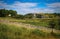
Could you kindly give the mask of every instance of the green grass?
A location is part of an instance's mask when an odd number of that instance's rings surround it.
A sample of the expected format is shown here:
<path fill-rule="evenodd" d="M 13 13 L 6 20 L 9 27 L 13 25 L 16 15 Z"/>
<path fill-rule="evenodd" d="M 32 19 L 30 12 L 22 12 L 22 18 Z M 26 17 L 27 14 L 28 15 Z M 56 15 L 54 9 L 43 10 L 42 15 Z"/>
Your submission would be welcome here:
<path fill-rule="evenodd" d="M 6 17 L 1 18 L 0 16 L 0 19 L 2 19 L 13 22 L 17 22 L 29 24 L 37 26 L 48 26 L 48 24 L 51 19 L 16 19 L 9 17 L 10 18 Z"/>
<path fill-rule="evenodd" d="M 9 21 L 15 22 L 24 23 L 33 25 L 38 26 L 48 26 L 48 24 L 49 20 L 45 20 L 39 19 L 27 19 L 23 20 L 19 19 L 21 20 L 11 20 Z"/>
<path fill-rule="evenodd" d="M 25 28 L 21 28 L 17 27 L 4 24 L 1 24 L 0 22 L 0 39 L 16 39 L 20 38 L 18 39 L 22 38 L 26 33 L 27 35 L 27 31 L 29 31 Z M 21 36 L 22 36 L 22 37 L 21 38 Z"/>
<path fill-rule="evenodd" d="M 52 35 L 49 33 L 44 32 L 37 29 L 29 29 L 22 27 L 17 27 L 13 25 L 10 25 L 6 24 L 8 25 L 1 23 L 0 24 L 0 39 L 47 39 L 52 37 L 50 36 L 54 36 L 51 38 L 56 38 L 57 39 L 59 37 L 60 39 L 60 34 L 54 34 Z"/>
<path fill-rule="evenodd" d="M 40 26 L 49 27 L 49 21 L 53 20 L 51 19 L 56 19 L 57 22 L 57 18 L 47 19 L 48 18 L 40 19 L 17 19 L 9 17 L 0 17 L 0 20 L 7 20 L 8 21 L 21 23 L 29 24 L 37 26 Z M 60 28 L 56 22 L 55 30 L 56 29 L 60 29 Z"/>

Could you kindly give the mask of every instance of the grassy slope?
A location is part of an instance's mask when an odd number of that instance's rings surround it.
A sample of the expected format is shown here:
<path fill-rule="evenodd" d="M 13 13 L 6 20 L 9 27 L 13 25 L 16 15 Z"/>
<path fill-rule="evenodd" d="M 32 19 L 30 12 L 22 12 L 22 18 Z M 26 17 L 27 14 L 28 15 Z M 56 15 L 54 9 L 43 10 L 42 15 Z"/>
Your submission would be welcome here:
<path fill-rule="evenodd" d="M 43 32 L 37 29 L 34 29 L 30 30 L 32 29 L 27 29 L 22 27 L 18 27 L 13 25 L 9 25 L 1 23 L 0 24 L 0 39 L 59 39 L 60 38 L 60 34 L 54 34 L 52 35 L 48 33 Z"/>
<path fill-rule="evenodd" d="M 24 20 L 11 18 L 4 17 L 6 18 L 0 18 L 0 19 L 7 20 L 14 22 L 19 22 L 23 23 L 30 24 L 38 26 L 48 26 L 48 21 L 50 20 L 46 19 L 48 20 L 44 19 L 26 19 Z"/>
<path fill-rule="evenodd" d="M 50 26 L 48 24 L 50 20 L 53 20 L 51 19 L 24 19 L 26 20 L 22 19 L 16 19 L 9 17 L 5 17 L 1 18 L 0 16 L 0 20 L 5 20 L 13 22 L 17 22 L 29 24 L 37 26 L 48 26 L 46 27 Z M 53 19 L 58 19 L 56 18 L 55 18 Z"/>

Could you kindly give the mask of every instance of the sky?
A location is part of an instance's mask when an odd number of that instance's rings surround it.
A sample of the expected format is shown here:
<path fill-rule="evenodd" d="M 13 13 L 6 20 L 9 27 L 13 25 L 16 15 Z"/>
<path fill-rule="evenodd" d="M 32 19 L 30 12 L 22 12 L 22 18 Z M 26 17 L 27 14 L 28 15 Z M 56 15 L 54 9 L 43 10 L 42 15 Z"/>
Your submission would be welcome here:
<path fill-rule="evenodd" d="M 55 13 L 60 13 L 60 0 L 0 0 L 0 9 L 5 9 L 3 8 L 10 10 L 16 10 L 18 14 L 22 14 L 33 13 L 53 13 L 57 12 Z"/>

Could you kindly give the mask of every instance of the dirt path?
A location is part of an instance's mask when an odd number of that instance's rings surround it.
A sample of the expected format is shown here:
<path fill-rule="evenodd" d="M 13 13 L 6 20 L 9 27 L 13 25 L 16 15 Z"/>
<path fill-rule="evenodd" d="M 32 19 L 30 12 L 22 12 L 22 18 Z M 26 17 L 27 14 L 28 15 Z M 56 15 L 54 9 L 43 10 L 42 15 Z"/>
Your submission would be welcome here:
<path fill-rule="evenodd" d="M 50 33 L 52 29 L 50 28 L 40 26 L 36 26 L 28 24 L 21 23 L 17 22 L 15 22 L 4 20 L 0 20 L 1 23 L 9 24 L 10 25 L 14 25 L 20 27 L 24 27 L 30 29 L 38 29 L 44 31 L 42 32 L 46 32 Z M 60 33 L 60 31 L 55 29 L 54 30 L 55 33 Z"/>

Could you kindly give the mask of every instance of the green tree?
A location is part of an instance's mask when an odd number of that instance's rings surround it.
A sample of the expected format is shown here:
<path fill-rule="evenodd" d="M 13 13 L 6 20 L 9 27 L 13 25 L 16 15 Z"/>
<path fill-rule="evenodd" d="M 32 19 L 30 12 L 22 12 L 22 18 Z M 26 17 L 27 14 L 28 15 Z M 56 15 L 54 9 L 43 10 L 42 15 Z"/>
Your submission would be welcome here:
<path fill-rule="evenodd" d="M 42 18 L 42 15 L 40 14 L 36 14 L 36 18 Z"/>
<path fill-rule="evenodd" d="M 25 18 L 32 19 L 33 18 L 33 14 L 31 13 L 24 15 Z"/>
<path fill-rule="evenodd" d="M 9 14 L 11 14 L 11 17 L 15 17 L 17 14 L 17 12 L 12 10 L 9 10 Z"/>
<path fill-rule="evenodd" d="M 6 17 L 8 14 L 8 10 L 2 9 L 0 9 L 0 17 Z"/>
<path fill-rule="evenodd" d="M 16 16 L 17 19 L 24 19 L 24 16 L 19 14 L 19 15 Z"/>
<path fill-rule="evenodd" d="M 12 10 L 0 9 L 0 17 L 8 17 L 9 15 L 10 13 L 11 15 L 11 17 L 15 17 L 17 14 L 17 12 Z"/>

